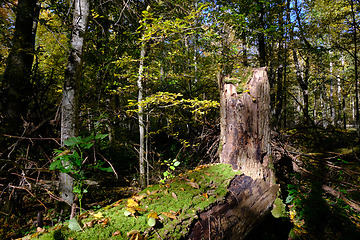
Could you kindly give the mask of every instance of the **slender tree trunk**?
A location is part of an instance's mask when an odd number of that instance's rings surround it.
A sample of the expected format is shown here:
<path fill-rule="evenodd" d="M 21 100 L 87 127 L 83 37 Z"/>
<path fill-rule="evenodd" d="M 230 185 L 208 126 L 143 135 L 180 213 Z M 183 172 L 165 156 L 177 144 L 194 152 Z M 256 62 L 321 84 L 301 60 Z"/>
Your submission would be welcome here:
<path fill-rule="evenodd" d="M 270 127 L 269 123 L 270 113 L 270 92 L 269 83 L 267 77 L 266 68 L 254 69 L 253 78 L 245 85 L 246 89 L 242 94 L 237 93 L 235 84 L 230 83 L 226 83 L 226 80 L 222 81 L 220 109 L 221 113 L 221 126 L 223 133 L 220 145 L 220 162 L 233 165 L 233 169 L 238 170 L 254 179 L 258 178 L 265 179 L 272 184 L 273 176 L 272 170 L 269 168 L 270 162 Z"/>
<path fill-rule="evenodd" d="M 140 179 L 140 183 L 142 187 L 145 187 L 146 183 L 145 164 L 145 133 L 144 112 L 141 103 L 143 100 L 143 96 L 144 90 L 142 82 L 143 76 L 144 65 L 145 51 L 145 45 L 144 41 L 141 45 L 140 61 L 139 70 L 139 74 L 137 82 L 138 86 L 138 101 L 139 105 L 138 110 L 139 128 L 140 140 L 139 138 L 140 143 L 139 156 L 139 161 Z"/>
<path fill-rule="evenodd" d="M 264 14 L 265 16 L 263 2 L 261 1 L 256 1 L 258 6 L 259 6 L 259 21 L 261 29 L 260 30 L 258 34 L 258 45 L 259 57 L 260 67 L 265 67 L 266 65 L 266 52 L 265 39 L 264 28 L 265 30 L 264 23 Z"/>
<path fill-rule="evenodd" d="M 360 133 L 360 124 L 359 105 L 359 97 L 358 74 L 357 57 L 357 24 L 355 16 L 354 4 L 353 0 L 350 1 L 351 7 L 352 23 L 353 27 L 353 31 L 354 49 L 354 64 L 355 84 L 355 123 L 358 134 Z"/>
<path fill-rule="evenodd" d="M 89 0 L 75 0 L 74 4 L 73 21 L 71 38 L 70 43 L 70 52 L 65 74 L 63 89 L 62 106 L 61 133 L 61 142 L 64 146 L 64 140 L 77 136 L 78 128 L 79 98 L 79 87 L 81 75 L 83 50 L 86 30 L 87 28 L 89 12 Z M 73 178 L 69 175 L 65 173 L 60 173 L 60 182 L 59 187 L 60 197 L 72 207 L 74 203 L 73 182 Z M 75 214 L 72 210 L 71 217 Z"/>
<path fill-rule="evenodd" d="M 31 72 L 35 50 L 34 51 L 35 42 L 36 26 L 33 25 L 39 15 L 39 11 L 37 9 L 37 0 L 19 0 L 16 10 L 16 18 L 14 34 L 12 41 L 13 43 L 10 53 L 7 59 L 7 64 L 4 72 L 1 90 L 2 88 L 0 109 L 5 116 L 4 123 L 8 130 L 16 134 L 20 128 L 22 122 L 22 118 L 26 119 L 29 104 L 32 95 Z"/>

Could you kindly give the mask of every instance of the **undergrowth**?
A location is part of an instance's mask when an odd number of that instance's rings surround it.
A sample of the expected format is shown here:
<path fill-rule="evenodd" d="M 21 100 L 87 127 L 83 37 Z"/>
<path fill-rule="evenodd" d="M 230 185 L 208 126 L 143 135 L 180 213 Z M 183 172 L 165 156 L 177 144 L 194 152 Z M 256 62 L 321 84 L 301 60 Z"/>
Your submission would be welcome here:
<path fill-rule="evenodd" d="M 110 205 L 95 211 L 89 211 L 83 214 L 78 217 L 79 227 L 70 224 L 58 225 L 46 233 L 32 235 L 33 238 L 42 239 L 129 239 L 132 235 L 149 239 L 158 239 L 159 235 L 163 239 L 178 239 L 185 238 L 188 229 L 192 221 L 197 218 L 197 213 L 216 203 L 221 202 L 224 198 L 227 192 L 227 188 L 230 181 L 236 173 L 232 170 L 231 166 L 222 164 L 207 166 L 201 166 L 189 171 L 174 178 L 164 184 L 150 186 L 141 192 L 128 199 L 122 199 Z M 150 216 L 156 218 L 156 224 L 153 226 L 148 225 Z"/>

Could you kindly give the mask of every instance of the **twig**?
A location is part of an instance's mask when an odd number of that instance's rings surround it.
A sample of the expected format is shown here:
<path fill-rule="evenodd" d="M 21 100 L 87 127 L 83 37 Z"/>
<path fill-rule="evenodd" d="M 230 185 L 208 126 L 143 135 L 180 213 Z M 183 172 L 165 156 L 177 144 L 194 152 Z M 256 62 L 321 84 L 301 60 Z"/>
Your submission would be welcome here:
<path fill-rule="evenodd" d="M 39 200 L 27 189 L 23 187 L 13 186 L 14 185 L 9 185 L 9 187 L 11 187 L 24 190 L 26 191 L 40 203 L 45 209 L 46 211 L 47 209 L 47 207 Z"/>
<path fill-rule="evenodd" d="M 32 140 L 53 140 L 57 142 L 58 144 L 57 140 L 60 140 L 60 138 L 34 138 L 19 136 L 10 135 L 6 134 L 3 134 L 3 136 L 13 138 L 23 139 Z"/>
<path fill-rule="evenodd" d="M 103 159 L 105 161 L 109 164 L 113 171 L 117 179 L 118 179 L 118 175 L 113 166 L 106 158 L 99 153 L 98 153 Z"/>

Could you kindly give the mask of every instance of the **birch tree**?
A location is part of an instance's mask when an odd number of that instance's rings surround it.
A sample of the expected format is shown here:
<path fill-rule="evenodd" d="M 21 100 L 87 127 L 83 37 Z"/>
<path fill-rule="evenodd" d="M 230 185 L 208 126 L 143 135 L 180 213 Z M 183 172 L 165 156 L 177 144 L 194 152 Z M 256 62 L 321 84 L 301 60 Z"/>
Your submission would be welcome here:
<path fill-rule="evenodd" d="M 62 107 L 61 130 L 61 142 L 64 146 L 64 140 L 77 136 L 79 104 L 78 94 L 81 75 L 82 60 L 85 34 L 87 28 L 89 12 L 89 0 L 75 0 L 74 4 L 72 29 L 70 44 L 70 51 L 68 61 L 65 72 L 65 76 L 63 88 Z M 59 187 L 60 197 L 71 206 L 74 206 L 73 179 L 71 176 L 65 173 L 60 173 L 60 183 Z M 74 216 L 74 211 L 72 210 L 71 218 Z"/>

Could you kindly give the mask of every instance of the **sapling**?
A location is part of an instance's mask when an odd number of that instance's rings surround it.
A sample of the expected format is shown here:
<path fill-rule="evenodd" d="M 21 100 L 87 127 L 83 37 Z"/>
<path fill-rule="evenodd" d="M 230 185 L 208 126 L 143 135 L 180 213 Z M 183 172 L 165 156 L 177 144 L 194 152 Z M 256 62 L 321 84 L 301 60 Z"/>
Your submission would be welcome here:
<path fill-rule="evenodd" d="M 95 144 L 96 140 L 102 140 L 108 136 L 108 134 L 96 134 L 85 138 L 80 136 L 76 137 L 70 138 L 64 141 L 65 149 L 61 150 L 56 150 L 54 151 L 57 155 L 54 162 L 52 162 L 49 168 L 51 170 L 59 170 L 60 172 L 69 174 L 74 179 L 73 192 L 77 197 L 79 201 L 80 213 L 82 208 L 81 203 L 84 194 L 88 192 L 85 186 L 84 182 L 87 178 L 86 175 L 86 171 L 90 168 L 102 170 L 102 171 L 113 172 L 113 169 L 110 167 L 106 168 L 102 167 L 102 162 L 99 162 L 95 165 L 91 165 L 85 161 L 84 155 L 86 150 L 91 148 Z"/>

